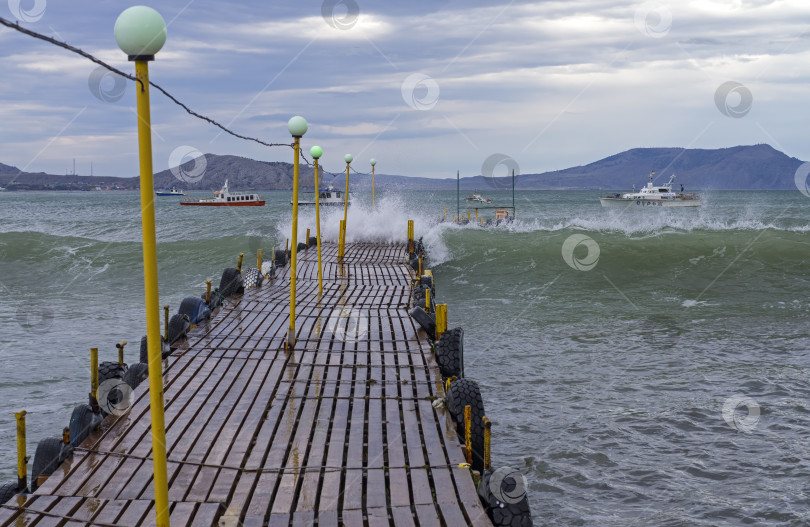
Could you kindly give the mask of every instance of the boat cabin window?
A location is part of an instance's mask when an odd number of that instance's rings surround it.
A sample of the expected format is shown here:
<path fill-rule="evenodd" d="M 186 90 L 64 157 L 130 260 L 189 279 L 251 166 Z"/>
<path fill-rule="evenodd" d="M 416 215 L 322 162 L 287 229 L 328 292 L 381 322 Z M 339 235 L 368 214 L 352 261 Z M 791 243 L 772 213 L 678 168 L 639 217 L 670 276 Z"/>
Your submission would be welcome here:
<path fill-rule="evenodd" d="M 663 193 L 667 192 L 667 189 L 661 188 L 659 188 L 659 193 Z"/>

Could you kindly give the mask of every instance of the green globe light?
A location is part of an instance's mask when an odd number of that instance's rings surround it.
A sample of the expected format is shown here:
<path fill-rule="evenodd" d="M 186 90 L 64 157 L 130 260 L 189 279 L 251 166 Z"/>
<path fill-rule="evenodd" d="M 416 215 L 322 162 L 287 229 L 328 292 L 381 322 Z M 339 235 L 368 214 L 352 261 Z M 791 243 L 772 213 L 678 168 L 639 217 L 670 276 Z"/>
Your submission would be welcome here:
<path fill-rule="evenodd" d="M 322 156 L 323 152 L 322 148 L 319 146 L 312 146 L 310 150 L 310 154 L 314 159 L 318 159 Z"/>
<path fill-rule="evenodd" d="M 145 6 L 134 6 L 125 10 L 119 15 L 114 27 L 114 35 L 119 48 L 133 60 L 135 56 L 140 60 L 152 60 L 157 52 L 161 50 L 166 41 L 167 34 L 166 29 L 166 24 L 162 16 L 153 8 Z"/>
<path fill-rule="evenodd" d="M 376 159 L 372 158 L 370 160 L 370 164 L 373 166 L 377 165 L 376 164 Z"/>
<path fill-rule="evenodd" d="M 308 129 L 308 125 L 306 121 L 303 117 L 299 116 L 293 116 L 288 122 L 288 130 L 293 137 L 302 137 L 306 133 Z"/>
<path fill-rule="evenodd" d="M 350 154 L 346 154 L 344 157 L 345 162 L 348 164 L 350 164 L 353 160 L 353 156 Z"/>

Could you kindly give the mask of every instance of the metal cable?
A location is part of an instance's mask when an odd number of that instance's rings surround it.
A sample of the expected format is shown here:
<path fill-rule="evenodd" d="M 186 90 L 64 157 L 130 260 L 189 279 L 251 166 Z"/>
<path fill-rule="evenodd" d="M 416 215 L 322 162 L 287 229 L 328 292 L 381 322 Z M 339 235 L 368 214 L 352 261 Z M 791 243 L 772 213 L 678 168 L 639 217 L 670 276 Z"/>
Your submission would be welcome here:
<path fill-rule="evenodd" d="M 145 88 L 141 80 L 110 65 L 90 54 L 76 47 L 22 27 L 18 23 L 12 22 L 4 18 L 0 17 L 0 24 L 32 37 L 39 39 L 65 49 L 82 56 L 99 65 L 121 76 L 139 83 L 143 91 Z M 293 147 L 293 143 L 268 143 L 259 139 L 242 135 L 234 132 L 218 122 L 206 116 L 197 113 L 181 102 L 162 87 L 150 81 L 149 84 L 159 91 L 177 105 L 184 109 L 187 113 L 197 118 L 205 121 L 219 128 L 225 132 L 233 136 L 241 139 L 255 142 L 267 147 L 282 146 Z"/>

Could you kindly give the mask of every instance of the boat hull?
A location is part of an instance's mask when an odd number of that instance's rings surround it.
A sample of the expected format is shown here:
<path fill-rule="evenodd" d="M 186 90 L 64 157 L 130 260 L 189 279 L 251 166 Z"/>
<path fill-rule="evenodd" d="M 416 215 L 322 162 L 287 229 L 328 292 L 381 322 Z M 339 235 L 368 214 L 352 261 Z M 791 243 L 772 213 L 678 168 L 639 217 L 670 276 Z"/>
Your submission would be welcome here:
<path fill-rule="evenodd" d="M 600 200 L 602 206 L 606 208 L 653 208 L 676 207 L 700 207 L 701 201 L 696 199 L 684 200 L 675 199 L 669 200 L 655 200 L 645 199 L 623 198 L 616 198 L 602 197 Z"/>
<path fill-rule="evenodd" d="M 180 202 L 180 205 L 187 206 L 264 206 L 266 201 L 255 201 L 253 202 Z"/>

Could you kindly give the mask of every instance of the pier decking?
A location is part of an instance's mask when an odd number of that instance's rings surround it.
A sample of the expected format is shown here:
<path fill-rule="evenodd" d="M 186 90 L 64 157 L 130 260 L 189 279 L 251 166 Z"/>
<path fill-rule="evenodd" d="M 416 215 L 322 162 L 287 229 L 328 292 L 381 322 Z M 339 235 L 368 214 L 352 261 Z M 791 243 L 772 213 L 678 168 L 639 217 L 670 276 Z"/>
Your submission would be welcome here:
<path fill-rule="evenodd" d="M 348 244 L 343 265 L 336 263 L 337 246 L 323 244 L 324 295 L 319 299 L 315 248 L 298 253 L 296 347 L 289 352 L 283 348 L 289 321 L 289 265 L 274 280 L 230 299 L 208 326 L 192 329 L 187 345 L 164 361 L 169 491 L 172 525 L 227 526 L 330 525 L 492 525 L 481 505 L 468 468 L 458 466 L 465 462 L 459 439 L 443 408 L 435 409 L 431 402 L 445 395 L 441 377 L 425 337 L 408 315 L 412 277 L 405 245 L 357 244 Z M 0 525 L 151 525 L 155 524 L 148 383 L 141 384 L 130 412 L 120 417 L 109 416 L 101 431 L 93 434 L 33 495 L 19 495 L 0 509 Z"/>

